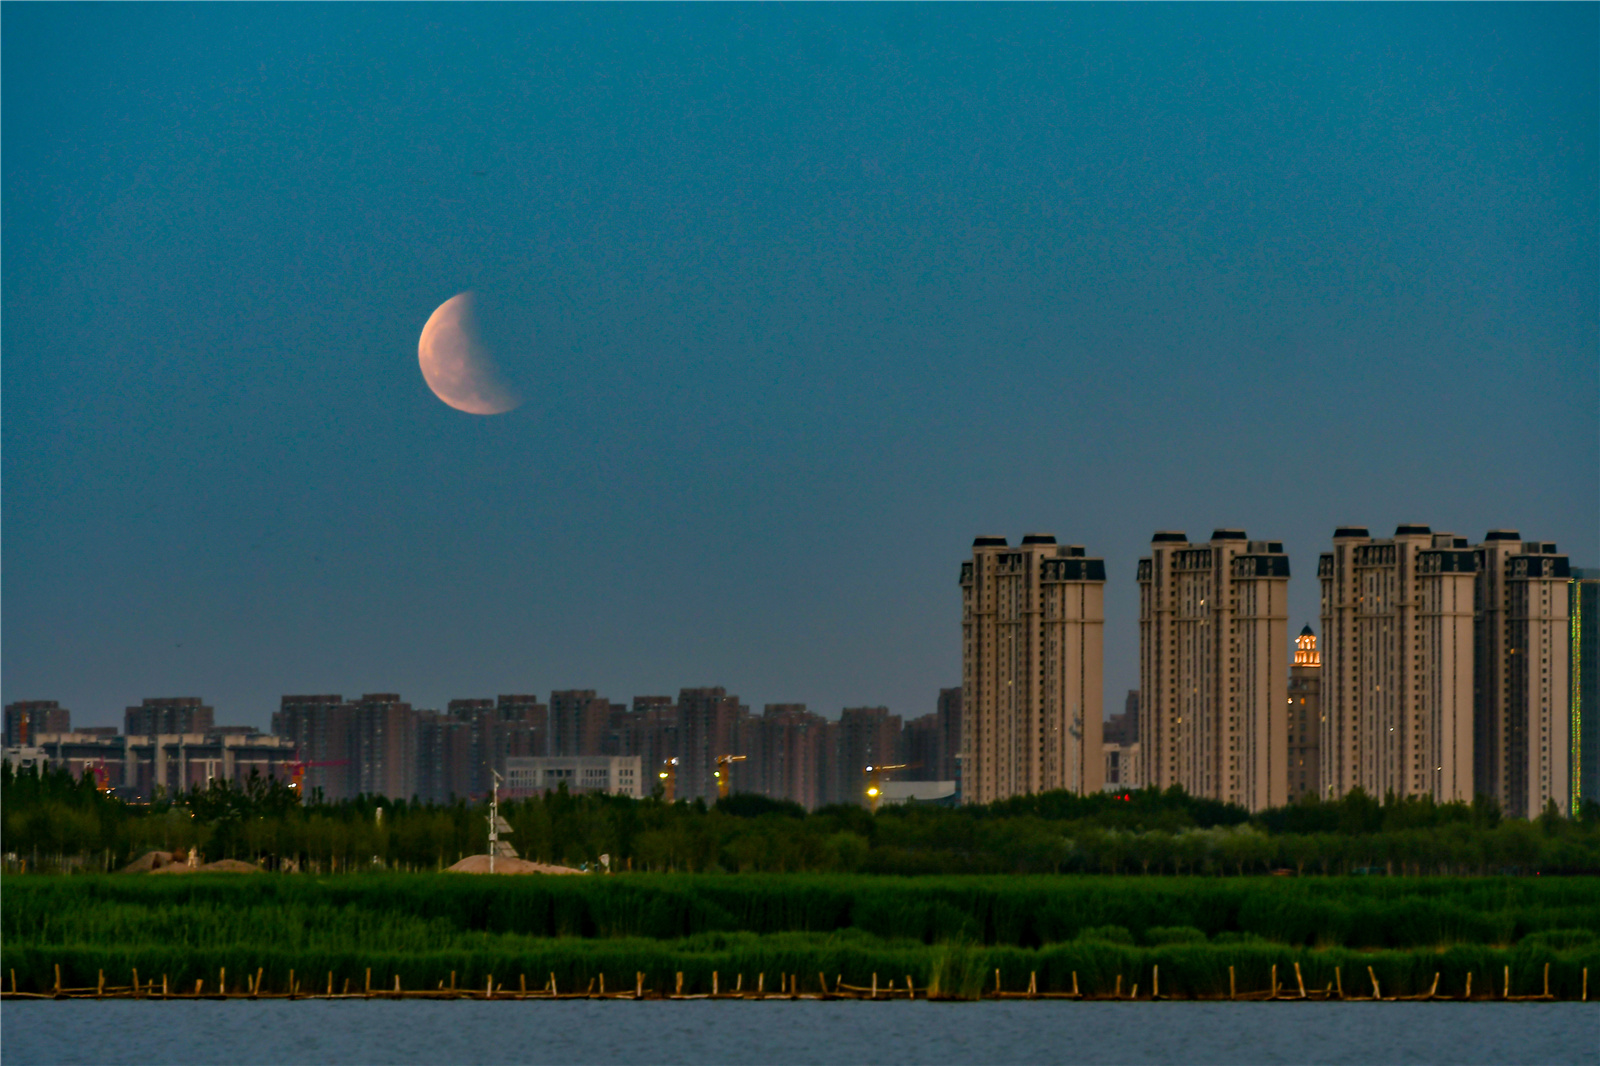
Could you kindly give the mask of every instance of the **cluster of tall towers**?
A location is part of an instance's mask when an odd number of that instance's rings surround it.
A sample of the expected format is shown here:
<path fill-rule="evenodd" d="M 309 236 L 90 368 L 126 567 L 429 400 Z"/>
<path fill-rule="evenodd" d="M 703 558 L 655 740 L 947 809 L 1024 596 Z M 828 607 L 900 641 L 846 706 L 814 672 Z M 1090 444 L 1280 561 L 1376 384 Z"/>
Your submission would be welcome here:
<path fill-rule="evenodd" d="M 1554 543 L 1526 540 L 1514 531 L 1493 530 L 1479 544 L 1420 525 L 1401 525 L 1391 538 L 1375 539 L 1362 527 L 1340 527 L 1318 565 L 1323 639 L 1320 660 L 1309 627 L 1291 643 L 1288 624 L 1289 559 L 1280 541 L 1250 540 L 1243 530 L 1217 529 L 1207 542 L 1190 542 L 1182 532 L 1158 531 L 1139 564 L 1139 693 L 1137 779 L 1145 786 L 1171 787 L 1256 810 L 1282 805 L 1305 791 L 1333 799 L 1357 787 L 1377 796 L 1427 796 L 1443 803 L 1488 795 L 1512 815 L 1536 814 L 1551 802 L 1565 812 L 1575 805 L 1581 736 L 1574 670 L 1573 573 Z M 1045 534 L 1028 534 L 1015 548 L 1000 536 L 979 536 L 961 569 L 963 673 L 962 797 L 968 803 L 1053 789 L 1090 793 L 1104 784 L 1101 729 L 1105 567 L 1103 561 Z"/>

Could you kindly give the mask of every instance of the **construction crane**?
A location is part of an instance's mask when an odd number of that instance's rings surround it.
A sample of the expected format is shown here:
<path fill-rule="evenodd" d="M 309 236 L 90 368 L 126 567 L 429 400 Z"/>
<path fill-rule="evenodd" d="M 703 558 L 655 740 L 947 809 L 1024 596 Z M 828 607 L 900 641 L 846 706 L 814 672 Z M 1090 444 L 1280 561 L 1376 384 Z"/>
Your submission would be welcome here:
<path fill-rule="evenodd" d="M 881 798 L 881 778 L 883 774 L 892 771 L 907 768 L 909 764 L 895 764 L 891 765 L 867 765 L 864 771 L 866 782 L 865 794 L 871 811 L 875 814 Z"/>
<path fill-rule="evenodd" d="M 661 770 L 658 775 L 662 785 L 664 802 L 671 804 L 675 801 L 675 785 L 677 769 L 680 761 L 676 756 L 663 761 Z"/>
<path fill-rule="evenodd" d="M 717 784 L 719 800 L 728 798 L 731 787 L 731 763 L 746 760 L 748 756 L 740 755 L 725 754 L 717 756 L 716 763 L 717 769 L 714 773 Z"/>
<path fill-rule="evenodd" d="M 290 773 L 291 778 L 289 786 L 295 793 L 297 798 L 303 803 L 303 783 L 305 771 L 309 768 L 340 766 L 348 765 L 349 760 L 325 761 L 316 761 L 312 762 L 296 760 L 287 763 L 286 766 Z"/>

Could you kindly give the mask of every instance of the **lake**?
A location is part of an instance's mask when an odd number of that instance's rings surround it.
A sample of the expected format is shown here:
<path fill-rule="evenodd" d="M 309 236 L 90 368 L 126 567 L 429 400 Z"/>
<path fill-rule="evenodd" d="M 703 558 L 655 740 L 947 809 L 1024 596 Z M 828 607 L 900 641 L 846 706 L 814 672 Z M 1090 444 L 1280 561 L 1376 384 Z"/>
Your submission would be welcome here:
<path fill-rule="evenodd" d="M 404 1064 L 593 1063 L 811 1063 L 870 1064 L 921 1063 L 1592 1063 L 1600 1058 L 1600 1008 L 1582 1003 L 1286 1003 L 992 1001 L 975 1003 L 719 1001 L 560 1001 L 552 1002 L 227 1001 L 9 1001 L 0 1010 L 5 1064 L 318 1063 Z"/>

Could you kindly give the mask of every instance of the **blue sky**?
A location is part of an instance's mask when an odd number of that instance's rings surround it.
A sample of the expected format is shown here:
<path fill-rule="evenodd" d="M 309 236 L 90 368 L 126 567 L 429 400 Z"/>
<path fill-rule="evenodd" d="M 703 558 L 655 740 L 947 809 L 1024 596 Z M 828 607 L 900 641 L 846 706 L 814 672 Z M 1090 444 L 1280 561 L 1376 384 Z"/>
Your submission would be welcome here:
<path fill-rule="evenodd" d="M 592 686 L 614 699 L 720 683 L 752 703 L 803 701 L 825 714 L 864 703 L 920 715 L 959 677 L 957 569 L 975 533 L 1051 532 L 1108 560 L 1107 707 L 1136 682 L 1136 562 L 1153 530 L 1240 527 L 1291 552 L 1293 628 L 1316 617 L 1315 559 L 1337 525 L 1422 521 L 1472 537 L 1508 525 L 1600 564 L 1600 361 L 1597 357 L 1597 9 L 1591 5 L 1021 6 L 7 5 L 0 13 L 3 445 L 3 699 L 58 698 L 83 724 L 109 723 L 145 695 L 204 695 L 223 720 L 263 725 L 281 693 L 399 691 L 419 706 L 504 692 Z M 417 370 L 416 339 L 433 308 L 466 288 L 483 294 L 530 400 L 508 415 L 474 418 L 435 400 Z"/>

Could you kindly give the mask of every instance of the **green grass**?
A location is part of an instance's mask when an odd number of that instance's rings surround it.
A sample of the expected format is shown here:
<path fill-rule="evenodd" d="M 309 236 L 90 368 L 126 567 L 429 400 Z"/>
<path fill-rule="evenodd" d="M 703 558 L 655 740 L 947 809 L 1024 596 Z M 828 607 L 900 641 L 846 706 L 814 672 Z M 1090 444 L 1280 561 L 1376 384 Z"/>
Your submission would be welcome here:
<path fill-rule="evenodd" d="M 1074 971 L 1084 992 L 1108 991 L 1118 974 L 1147 988 L 1151 967 L 1160 965 L 1163 992 L 1178 995 L 1225 995 L 1232 964 L 1242 990 L 1266 988 L 1273 964 L 1288 985 L 1297 960 L 1310 987 L 1326 986 L 1339 966 L 1348 991 L 1364 990 L 1370 964 L 1389 995 L 1424 992 L 1439 971 L 1442 989 L 1458 993 L 1469 970 L 1479 984 L 1511 965 L 1518 993 L 1539 991 L 1544 963 L 1551 963 L 1552 992 L 1576 997 L 1585 965 L 1600 974 L 1600 892 L 1586 879 L 1178 879 L 934 877 L 645 875 L 559 879 L 377 874 L 366 876 L 7 877 L 0 914 L 0 962 L 25 990 L 50 988 L 58 963 L 68 985 L 93 985 L 99 970 L 121 985 L 135 967 L 144 979 L 213 983 L 224 966 L 238 980 L 262 967 L 269 987 L 283 987 L 290 970 L 323 988 L 328 971 L 360 988 L 370 966 L 375 985 L 431 988 L 455 971 L 461 986 L 481 987 L 487 974 L 514 987 L 522 974 L 537 988 L 554 971 L 562 988 L 581 987 L 603 972 L 610 988 L 631 987 L 636 970 L 662 990 L 682 971 L 689 989 L 709 990 L 711 976 L 797 973 L 814 990 L 818 973 L 866 984 L 874 973 L 964 995 L 991 984 L 997 967 L 1007 988 L 1024 988 L 1032 971 L 1045 991 L 1070 988 Z"/>

